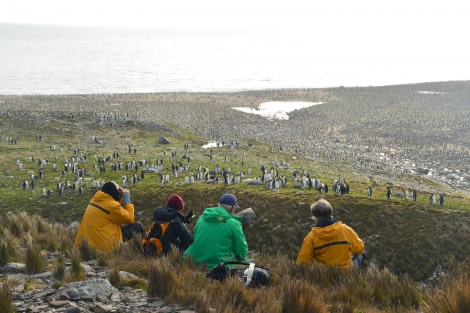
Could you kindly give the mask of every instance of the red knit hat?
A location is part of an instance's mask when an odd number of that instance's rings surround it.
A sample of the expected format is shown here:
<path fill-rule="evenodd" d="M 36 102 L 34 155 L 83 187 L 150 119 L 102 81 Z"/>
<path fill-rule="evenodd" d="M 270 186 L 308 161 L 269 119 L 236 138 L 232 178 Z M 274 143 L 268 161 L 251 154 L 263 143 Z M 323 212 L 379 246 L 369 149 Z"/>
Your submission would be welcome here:
<path fill-rule="evenodd" d="M 167 206 L 174 209 L 175 210 L 182 211 L 184 208 L 184 202 L 182 198 L 177 194 L 171 194 L 166 203 Z"/>

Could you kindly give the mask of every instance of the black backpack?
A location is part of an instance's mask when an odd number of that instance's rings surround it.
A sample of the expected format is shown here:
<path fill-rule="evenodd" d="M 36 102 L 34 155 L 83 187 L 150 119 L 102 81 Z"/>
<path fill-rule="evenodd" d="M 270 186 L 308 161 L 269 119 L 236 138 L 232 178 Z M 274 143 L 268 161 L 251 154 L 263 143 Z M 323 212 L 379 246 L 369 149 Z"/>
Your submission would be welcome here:
<path fill-rule="evenodd" d="M 217 280 L 222 281 L 228 276 L 237 277 L 241 278 L 245 283 L 246 287 L 260 287 L 268 284 L 270 280 L 270 268 L 263 266 L 257 266 L 253 263 L 249 263 L 234 261 L 224 262 L 218 265 L 211 269 L 211 271 L 206 274 L 206 277 Z M 236 267 L 228 267 L 234 265 Z"/>

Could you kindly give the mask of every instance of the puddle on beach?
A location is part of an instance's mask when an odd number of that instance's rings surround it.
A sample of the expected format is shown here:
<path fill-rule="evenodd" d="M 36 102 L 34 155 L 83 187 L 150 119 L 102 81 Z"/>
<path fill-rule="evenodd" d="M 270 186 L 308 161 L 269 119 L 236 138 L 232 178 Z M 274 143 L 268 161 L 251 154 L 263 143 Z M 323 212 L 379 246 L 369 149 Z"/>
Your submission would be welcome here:
<path fill-rule="evenodd" d="M 208 142 L 205 146 L 204 144 L 202 147 L 204 149 L 210 148 L 214 147 L 217 147 L 217 142 L 213 141 Z"/>
<path fill-rule="evenodd" d="M 231 108 L 245 113 L 256 114 L 272 120 L 275 119 L 279 119 L 288 120 L 289 118 L 288 113 L 300 109 L 308 107 L 315 105 L 321 104 L 324 102 L 304 102 L 299 101 L 295 102 L 266 102 L 259 104 L 258 108 L 244 107 L 235 107 Z M 217 147 L 217 142 L 212 141 L 201 147 L 205 149 Z"/>
<path fill-rule="evenodd" d="M 285 120 L 289 119 L 288 113 L 296 110 L 308 107 L 315 105 L 321 104 L 324 102 L 304 102 L 298 101 L 296 102 L 266 102 L 259 104 L 258 108 L 248 107 L 233 107 L 233 109 L 246 113 L 256 114 L 267 118 L 268 119 L 280 119 Z"/>

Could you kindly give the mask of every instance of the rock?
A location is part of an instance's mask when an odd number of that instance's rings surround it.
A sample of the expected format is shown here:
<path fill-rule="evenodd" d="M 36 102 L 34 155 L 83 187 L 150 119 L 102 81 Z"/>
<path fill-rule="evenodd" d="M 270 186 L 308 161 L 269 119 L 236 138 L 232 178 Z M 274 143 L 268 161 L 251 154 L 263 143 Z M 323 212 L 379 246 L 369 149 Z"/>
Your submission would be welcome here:
<path fill-rule="evenodd" d="M 80 223 L 81 222 L 75 221 L 74 221 L 68 225 L 67 228 L 68 229 L 74 229 L 79 227 Z"/>
<path fill-rule="evenodd" d="M 452 173 L 450 174 L 449 174 L 445 177 L 450 180 L 456 181 L 460 180 L 460 178 L 458 174 Z"/>
<path fill-rule="evenodd" d="M 52 277 L 53 276 L 52 272 L 48 271 L 45 272 L 31 275 L 32 278 L 37 279 L 47 279 Z"/>
<path fill-rule="evenodd" d="M 261 185 L 264 184 L 260 181 L 255 179 L 245 179 L 244 182 L 245 182 L 249 185 Z"/>
<path fill-rule="evenodd" d="M 93 312 L 98 313 L 104 313 L 111 312 L 117 308 L 114 308 L 114 307 L 101 304 L 96 304 L 98 305 L 94 306 Z"/>
<path fill-rule="evenodd" d="M 158 171 L 156 169 L 148 168 L 143 168 L 141 171 L 144 173 L 157 173 Z"/>
<path fill-rule="evenodd" d="M 116 288 L 111 285 L 109 281 L 101 278 L 97 278 L 86 281 L 80 282 L 75 282 L 61 288 L 57 291 L 55 295 L 56 299 L 67 299 L 69 298 L 73 300 L 86 299 L 90 299 L 95 300 L 98 298 L 103 298 L 107 299 L 114 293 L 118 291 Z"/>
<path fill-rule="evenodd" d="M 53 301 L 49 302 L 49 305 L 55 308 L 57 308 L 65 306 L 69 304 L 70 302 L 71 301 L 63 300 L 51 300 Z"/>
<path fill-rule="evenodd" d="M 26 265 L 25 264 L 17 263 L 5 263 L 3 267 L 3 271 L 6 273 L 24 273 L 26 269 Z"/>
<path fill-rule="evenodd" d="M 128 280 L 132 279 L 136 279 L 140 278 L 138 276 L 131 273 L 129 273 L 125 271 L 119 271 L 119 273 L 120 277 L 121 277 Z"/>
<path fill-rule="evenodd" d="M 92 267 L 84 263 L 80 263 L 80 264 L 86 274 L 87 273 L 93 271 Z"/>
<path fill-rule="evenodd" d="M 160 137 L 157 142 L 159 144 L 170 144 L 169 138 L 168 140 L 166 137 Z"/>
<path fill-rule="evenodd" d="M 248 208 L 235 214 L 237 216 L 239 216 L 243 218 L 242 221 L 242 225 L 243 229 L 244 229 L 250 226 L 255 222 L 256 218 L 256 214 L 253 210 L 252 208 Z"/>
<path fill-rule="evenodd" d="M 430 171 L 430 170 L 425 168 L 419 167 L 416 168 L 418 174 L 425 175 L 427 175 Z"/>

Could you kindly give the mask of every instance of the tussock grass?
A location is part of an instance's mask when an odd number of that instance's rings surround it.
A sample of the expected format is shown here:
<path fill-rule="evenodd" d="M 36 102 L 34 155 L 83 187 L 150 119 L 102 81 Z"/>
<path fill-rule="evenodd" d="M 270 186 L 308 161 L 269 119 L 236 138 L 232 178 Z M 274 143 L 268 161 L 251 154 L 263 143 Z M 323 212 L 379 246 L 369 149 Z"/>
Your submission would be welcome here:
<path fill-rule="evenodd" d="M 328 308 L 324 303 L 322 298 L 311 284 L 310 284 L 305 281 L 295 280 L 286 284 L 283 294 L 282 313 L 324 313 L 328 312 Z"/>
<path fill-rule="evenodd" d="M 177 287 L 176 283 L 178 281 L 174 275 L 171 264 L 170 260 L 167 258 L 157 258 L 151 261 L 150 267 L 149 278 L 149 283 L 147 291 L 147 295 L 152 298 L 158 296 L 162 297 L 166 297 L 175 291 Z"/>
<path fill-rule="evenodd" d="M 58 279 L 59 280 L 63 279 L 65 276 L 65 261 L 63 257 L 64 256 L 59 255 L 57 258 L 56 263 L 55 270 L 54 268 L 53 274 L 54 278 Z"/>
<path fill-rule="evenodd" d="M 426 296 L 424 308 L 425 312 L 430 313 L 459 313 L 470 312 L 470 258 L 459 264 L 453 260 L 452 269 L 448 276 L 444 278 L 442 286 L 426 290 Z"/>
<path fill-rule="evenodd" d="M 69 271 L 69 281 L 81 281 L 86 280 L 86 278 L 83 267 L 81 266 L 80 251 L 75 247 L 69 250 L 69 255 L 71 259 L 71 265 Z"/>
<path fill-rule="evenodd" d="M 35 244 L 29 234 L 27 237 L 27 243 L 25 263 L 27 272 L 32 273 L 39 273 L 44 269 L 46 264 L 46 260 L 44 256 L 42 255 L 42 251 L 40 247 Z"/>
<path fill-rule="evenodd" d="M 422 312 L 425 308 L 434 313 L 445 309 L 466 311 L 468 288 L 464 280 L 459 283 L 457 272 L 452 272 L 434 289 L 427 286 L 421 290 L 421 283 L 439 266 L 448 269 L 452 268 L 451 255 L 455 256 L 455 263 L 464 262 L 470 250 L 470 198 L 422 177 L 407 175 L 387 175 L 380 171 L 364 174 L 349 165 L 325 160 L 315 156 L 280 152 L 268 144 L 242 140 L 233 151 L 228 145 L 214 149 L 213 159 L 208 157 L 208 151 L 200 148 L 206 139 L 172 125 L 159 128 L 155 124 L 107 122 L 75 115 L 59 121 L 52 116 L 47 121 L 26 115 L 2 120 L 2 134 L 19 136 L 18 145 L 1 144 L 0 169 L 0 189 L 3 197 L 0 206 L 0 262 L 22 262 L 27 252 L 27 238 L 31 237 L 41 253 L 59 251 L 72 261 L 71 273 L 65 273 L 64 282 L 86 279 L 81 271 L 80 261 L 95 260 L 115 271 L 124 270 L 147 279 L 149 294 L 196 307 L 198 312 L 209 312 L 211 308 L 224 312 L 282 312 L 292 306 L 301 312 L 326 309 L 330 312 Z M 152 164 L 158 157 L 166 167 L 159 174 L 170 174 L 171 164 L 188 163 L 184 155 L 192 156 L 189 175 L 200 166 L 213 171 L 216 164 L 235 173 L 244 172 L 246 178 L 260 177 L 262 166 L 278 168 L 280 176 L 292 178 L 293 172 L 302 173 L 306 171 L 330 185 L 330 193 L 321 195 L 315 190 L 300 190 L 289 186 L 274 192 L 262 186 L 243 184 L 226 186 L 222 183 L 216 185 L 197 182 L 192 185 L 184 185 L 185 173 L 173 178 L 163 189 L 158 174 L 147 174 L 138 184 L 130 187 L 137 214 L 135 218 L 149 228 L 152 211 L 164 203 L 171 193 L 178 193 L 184 198 L 186 209 L 200 217 L 205 207 L 214 206 L 222 193 L 230 192 L 236 195 L 242 208 L 252 207 L 258 217 L 253 226 L 244 230 L 253 260 L 272 269 L 271 284 L 265 288 L 245 290 L 243 284 L 235 279 L 223 283 L 208 281 L 204 274 L 209 270 L 181 260 L 181 255 L 175 251 L 165 258 L 156 259 L 141 257 L 141 240 L 133 239 L 110 253 L 101 254 L 91 251 L 76 251 L 72 248 L 77 228 L 63 226 L 81 219 L 88 202 L 97 189 L 90 184 L 93 178 L 120 182 L 122 176 L 131 172 L 109 170 L 109 165 L 118 161 L 111 156 L 118 151 L 122 162 L 149 158 Z M 312 223 L 309 206 L 321 196 L 326 198 L 335 207 L 334 217 L 353 227 L 365 243 L 369 268 L 362 272 L 345 273 L 334 268 L 317 266 L 305 267 L 295 265 L 295 259 L 304 236 L 310 231 Z M 76 181 L 76 173 L 60 171 L 66 159 L 76 156 L 75 147 L 89 160 L 80 164 L 86 171 L 83 195 L 73 192 L 57 195 L 54 190 L 59 181 Z M 413 186 L 418 189 L 418 201 L 414 202 L 397 197 L 385 201 L 385 187 L 390 180 L 396 192 Z M 39 172 L 38 159 L 45 159 L 57 164 L 59 171 L 53 172 L 51 164 L 44 167 L 44 177 L 36 180 L 34 189 L 22 190 L 20 182 Z M 331 181 L 340 175 L 346 177 L 351 188 L 350 193 L 342 196 L 331 192 Z M 429 191 L 445 191 L 446 198 L 444 207 L 429 205 Z M 106 173 L 99 173 L 94 167 L 97 157 L 110 157 Z M 160 275 L 175 287 L 160 286 L 149 279 Z M 304 289 L 319 301 L 292 299 L 295 294 L 302 295 Z M 169 137 L 171 145 L 159 145 L 156 140 L 161 136 Z M 172 275 L 160 272 L 152 262 L 160 262 Z M 42 131 L 43 142 L 36 142 L 33 135 Z M 372 197 L 366 196 L 366 188 L 372 185 L 374 192 Z M 54 191 L 48 196 L 42 196 L 42 188 Z M 137 152 L 127 153 L 128 144 L 137 148 Z M 100 143 L 91 142 L 91 136 L 99 136 Z M 49 149 L 50 143 L 58 146 L 56 152 Z M 23 168 L 19 169 L 15 160 L 21 160 Z M 45 266 L 60 268 L 60 263 Z M 34 163 L 27 160 L 28 156 L 35 157 Z M 279 166 L 279 162 L 284 162 L 289 166 Z M 121 280 L 120 284 L 135 284 Z M 246 174 L 249 165 L 252 174 Z M 182 148 L 189 143 L 189 149 Z"/>
<path fill-rule="evenodd" d="M 11 261 L 15 251 L 12 246 L 9 242 L 2 242 L 0 245 L 0 266 L 1 266 Z"/>
<path fill-rule="evenodd" d="M 121 278 L 118 270 L 116 268 L 109 273 L 108 278 L 109 282 L 115 287 L 118 286 L 121 280 Z"/>
<path fill-rule="evenodd" d="M 214 149 L 212 160 L 208 155 L 208 150 L 200 148 L 206 139 L 172 125 L 156 127 L 146 123 L 133 122 L 129 125 L 118 123 L 103 123 L 90 117 L 73 116 L 61 121 L 50 118 L 46 121 L 38 121 L 42 127 L 32 128 L 28 115 L 19 116 L 7 121 L 2 130 L 5 134 L 21 129 L 21 139 L 17 145 L 2 144 L 8 153 L 0 155 L 0 171 L 10 174 L 0 180 L 0 189 L 3 195 L 0 212 L 7 214 L 0 222 L 0 232 L 13 247 L 19 244 L 26 233 L 30 233 L 42 249 L 55 250 L 66 253 L 75 237 L 75 231 L 62 225 L 80 221 L 89 200 L 97 190 L 90 182 L 94 179 L 113 180 L 120 182 L 123 175 L 132 175 L 133 171 L 112 171 L 109 164 L 116 164 L 118 159 L 112 155 L 117 152 L 122 163 L 149 159 L 150 166 L 160 159 L 165 167 L 158 173 L 149 173 L 135 185 L 128 186 L 137 213 L 136 219 L 148 229 L 151 223 L 152 210 L 163 204 L 171 193 L 178 193 L 183 197 L 187 210 L 192 210 L 196 216 L 200 216 L 204 208 L 216 205 L 221 193 L 228 192 L 235 193 L 242 208 L 252 207 L 258 217 L 254 225 L 245 231 L 250 250 L 257 254 L 275 255 L 280 252 L 295 259 L 303 239 L 312 226 L 309 207 L 319 197 L 325 197 L 335 208 L 334 216 L 353 227 L 366 244 L 368 259 L 380 268 L 386 268 L 395 274 L 408 273 L 413 280 L 424 280 L 439 265 L 446 265 L 448 255 L 453 254 L 460 262 L 466 258 L 470 249 L 470 225 L 469 198 L 457 192 L 423 178 L 410 175 L 387 176 L 383 173 L 368 175 L 359 172 L 347 164 L 340 164 L 312 156 L 278 151 L 268 144 L 241 140 L 233 151 L 229 144 Z M 199 167 L 213 171 L 216 164 L 236 175 L 243 172 L 246 178 L 261 177 L 261 166 L 279 170 L 279 175 L 289 178 L 290 185 L 275 192 L 262 186 L 243 184 L 225 186 L 222 181 L 216 185 L 200 181 L 189 185 L 184 183 L 184 178 L 197 172 Z M 59 196 L 55 191 L 58 181 L 77 181 L 76 174 L 71 171 L 61 172 L 64 162 L 80 155 L 86 156 L 87 161 L 78 163 L 86 172 L 82 184 L 83 194 L 70 190 Z M 293 171 L 307 173 L 330 185 L 330 192 L 324 195 L 313 189 L 300 190 L 292 187 Z M 385 187 L 389 180 L 393 182 L 395 191 L 419 185 L 417 203 L 397 197 L 385 201 Z M 350 194 L 342 196 L 331 192 L 331 183 L 340 174 L 348 179 Z M 35 179 L 35 188 L 23 190 L 20 181 L 29 179 L 31 174 L 38 176 L 40 159 L 49 159 L 49 164 L 43 167 L 44 177 Z M 428 198 L 430 190 L 446 191 L 445 207 L 430 206 Z M 174 177 L 171 172 L 171 165 L 180 163 L 190 166 L 189 171 Z M 98 157 L 108 158 L 106 173 L 100 173 L 95 167 Z M 165 187 L 161 187 L 159 174 L 170 174 L 171 180 Z M 168 145 L 156 144 L 159 136 L 166 136 L 172 142 Z M 139 251 L 141 242 L 135 241 L 128 255 L 132 256 L 131 251 Z M 40 219 L 34 222 L 34 216 L 42 217 L 49 224 L 46 230 Z M 366 196 L 366 188 L 372 185 L 374 192 L 372 197 Z M 77 131 L 77 126 L 90 131 L 88 137 Z M 82 253 L 82 259 L 95 259 L 95 255 Z M 39 129 L 43 132 L 41 142 L 34 138 Z M 53 191 L 50 195 L 42 195 L 42 188 Z M 99 144 L 90 140 L 93 135 L 100 137 Z M 128 153 L 127 146 L 136 147 L 136 152 Z M 50 144 L 58 145 L 56 151 L 49 150 Z M 52 239 L 51 233 L 56 233 L 60 240 Z M 22 162 L 23 168 L 19 169 L 15 160 Z M 56 164 L 58 171 L 53 171 L 51 163 Z M 63 135 L 67 135 L 67 143 L 63 143 Z M 33 163 L 28 160 L 29 156 L 35 157 Z M 186 156 L 192 156 L 190 165 Z M 194 223 L 187 226 L 192 231 Z"/>
<path fill-rule="evenodd" d="M 5 313 L 14 313 L 15 311 L 13 303 L 13 299 L 12 295 L 11 286 L 9 280 L 4 280 L 6 281 L 0 282 L 0 312 Z"/>
<path fill-rule="evenodd" d="M 90 245 L 86 239 L 87 238 L 83 238 L 82 241 L 82 245 L 78 247 L 79 252 L 80 254 L 80 258 L 85 261 L 88 261 L 97 258 L 98 254 L 98 250 L 94 247 L 90 246 Z"/>
<path fill-rule="evenodd" d="M 303 265 L 297 266 L 292 258 L 280 253 L 273 255 L 262 253 L 251 256 L 255 264 L 267 266 L 271 269 L 271 280 L 268 285 L 258 288 L 247 288 L 241 279 L 232 277 L 222 282 L 209 280 L 206 276 L 209 268 L 196 266 L 191 260 L 183 261 L 180 252 L 174 248 L 168 256 L 153 258 L 140 256 L 139 238 L 133 238 L 110 253 L 99 253 L 100 257 L 106 259 L 111 273 L 108 279 L 119 288 L 126 286 L 146 290 L 148 297 L 160 297 L 171 303 L 193 306 L 199 312 L 210 312 L 211 308 L 223 312 L 255 312 L 259 313 L 310 312 L 438 312 L 468 312 L 470 300 L 470 260 L 460 263 L 453 259 L 449 260 L 450 270 L 438 287 L 424 285 L 414 281 L 407 274 L 397 275 L 386 268 L 382 269 L 371 266 L 359 271 L 350 271 L 317 264 L 310 266 Z M 64 274 L 63 259 L 59 256 L 56 262 L 48 265 L 53 271 L 58 286 L 68 282 L 87 279 L 80 264 L 82 257 L 78 248 L 68 248 L 66 255 L 70 260 L 71 266 L 68 275 Z M 28 219 L 23 215 L 19 217 L 11 216 L 7 218 L 20 225 L 19 220 L 29 224 L 22 229 L 29 229 L 25 239 L 11 235 L 15 242 L 22 244 L 32 243 L 30 234 L 38 221 L 43 224 L 54 240 L 62 240 L 57 232 L 63 231 L 62 227 L 50 227 L 46 221 L 40 221 L 40 217 L 32 217 Z M 38 245 L 24 249 L 33 256 L 32 268 L 37 265 L 39 256 L 46 252 Z M 144 278 L 134 279 L 123 279 L 119 273 L 120 269 Z M 75 229 L 65 230 L 74 233 Z M 39 266 L 33 270 L 39 272 Z"/>

